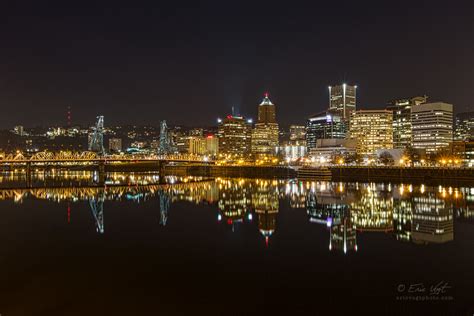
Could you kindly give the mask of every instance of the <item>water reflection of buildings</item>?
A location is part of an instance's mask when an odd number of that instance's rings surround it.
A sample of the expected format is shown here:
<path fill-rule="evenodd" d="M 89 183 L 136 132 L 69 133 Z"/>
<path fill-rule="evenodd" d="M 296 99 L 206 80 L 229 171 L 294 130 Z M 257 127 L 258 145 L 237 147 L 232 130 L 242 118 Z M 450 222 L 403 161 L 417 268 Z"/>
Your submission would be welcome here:
<path fill-rule="evenodd" d="M 219 209 L 218 220 L 225 223 L 231 227 L 233 232 L 238 225 L 247 222 L 252 222 L 255 214 L 257 216 L 258 228 L 268 244 L 268 239 L 274 232 L 276 228 L 276 219 L 279 208 L 279 191 L 278 182 L 270 180 L 247 180 L 243 179 L 237 180 L 230 180 L 216 179 L 219 190 L 219 196 L 218 207 Z"/>
<path fill-rule="evenodd" d="M 372 184 L 362 185 L 356 193 L 356 200 L 350 203 L 351 218 L 358 231 L 380 231 L 387 232 L 393 230 L 393 199 L 388 191 L 391 188 L 385 188 L 389 185 L 370 183 Z"/>
<path fill-rule="evenodd" d="M 442 243 L 454 240 L 453 217 L 453 209 L 447 206 L 445 201 L 436 197 L 435 193 L 431 193 L 426 196 L 414 198 L 414 207 L 412 227 L 412 231 L 411 233 L 413 242 L 418 243 Z"/>
<path fill-rule="evenodd" d="M 350 216 L 349 205 L 347 204 L 351 199 L 348 195 L 343 185 L 335 183 L 322 185 L 319 183 L 315 185 L 313 184 L 307 193 L 306 204 L 310 222 L 325 225 L 329 231 L 329 251 L 340 251 L 346 253 L 349 251 L 357 251 L 357 241 L 355 225 L 353 224 Z"/>
<path fill-rule="evenodd" d="M 330 235 L 329 250 L 335 250 L 344 252 L 344 254 L 351 250 L 357 251 L 358 249 L 357 243 L 356 228 L 352 222 L 350 217 L 342 217 L 338 223 L 330 226 Z"/>
<path fill-rule="evenodd" d="M 456 212 L 456 216 L 460 218 L 463 221 L 474 223 L 474 188 L 462 188 L 458 191 L 455 191 L 456 205 L 455 203 Z"/>
<path fill-rule="evenodd" d="M 413 203 L 411 199 L 409 200 L 393 199 L 393 223 L 394 235 L 397 240 L 402 241 L 411 241 L 411 232 L 413 213 Z"/>
<path fill-rule="evenodd" d="M 383 232 L 392 234 L 398 240 L 422 244 L 447 242 L 454 239 L 454 217 L 470 222 L 474 222 L 474 188 L 431 187 L 404 185 L 319 182 L 304 182 L 292 180 L 228 179 L 203 180 L 195 177 L 168 177 L 168 184 L 153 183 L 157 180 L 151 174 L 113 174 L 110 179 L 118 182 L 104 187 L 91 186 L 43 187 L 24 189 L 0 189 L 0 200 L 12 200 L 17 204 L 28 198 L 40 199 L 56 202 L 66 201 L 70 203 L 86 201 L 94 219 L 98 232 L 104 233 L 104 203 L 108 201 L 131 201 L 135 203 L 142 203 L 154 199 L 159 210 L 159 224 L 167 225 L 171 204 L 181 202 L 216 205 L 218 209 L 218 220 L 234 230 L 239 224 L 255 222 L 263 236 L 268 237 L 275 233 L 280 205 L 280 200 L 288 201 L 290 208 L 305 208 L 310 222 L 324 225 L 328 231 L 330 249 L 341 251 L 357 250 L 357 232 Z M 71 181 L 83 181 L 82 176 L 87 177 L 86 173 L 77 173 L 68 178 L 66 185 Z M 5 185 L 9 180 L 4 176 L 1 184 Z"/>
<path fill-rule="evenodd" d="M 268 241 L 270 236 L 275 232 L 277 219 L 277 215 L 279 211 L 279 191 L 277 186 L 272 186 L 268 181 L 263 181 L 263 183 L 258 184 L 253 193 L 252 198 L 252 205 L 258 217 L 258 227 L 260 232 L 265 238 L 266 243 L 268 246 Z"/>
<path fill-rule="evenodd" d="M 412 242 L 420 244 L 449 242 L 454 239 L 454 210 L 456 210 L 459 218 L 472 219 L 472 206 L 474 189 L 464 188 L 460 189 L 446 188 L 428 188 L 423 185 L 415 187 L 411 185 L 372 184 L 330 183 L 312 183 L 306 193 L 306 207 L 310 222 L 326 225 L 330 232 L 330 249 L 350 250 L 357 249 L 356 231 L 392 233 L 397 240 Z M 471 194 L 471 202 L 469 202 L 469 194 Z"/>
<path fill-rule="evenodd" d="M 219 212 L 218 217 L 218 221 L 223 221 L 229 225 L 234 232 L 236 227 L 236 226 L 245 221 L 245 216 L 250 221 L 252 220 L 251 207 L 252 182 L 241 179 L 236 181 L 217 179 L 218 193 L 219 191 L 218 206 Z"/>

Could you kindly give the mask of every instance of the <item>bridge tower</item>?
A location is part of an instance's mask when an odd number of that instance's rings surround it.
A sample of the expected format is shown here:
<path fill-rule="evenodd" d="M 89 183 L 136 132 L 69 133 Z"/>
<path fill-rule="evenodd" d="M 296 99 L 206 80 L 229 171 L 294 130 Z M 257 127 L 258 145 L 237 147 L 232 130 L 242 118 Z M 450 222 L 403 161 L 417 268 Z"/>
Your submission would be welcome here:
<path fill-rule="evenodd" d="M 160 190 L 158 193 L 160 204 L 160 217 L 159 224 L 163 226 L 165 226 L 167 222 L 168 218 L 168 214 L 170 207 L 170 195 L 166 192 L 164 190 Z"/>
<path fill-rule="evenodd" d="M 92 132 L 89 136 L 89 140 L 88 149 L 91 151 L 96 152 L 102 156 L 105 152 L 103 141 L 104 123 L 104 116 L 97 116 L 97 118 L 96 125 L 92 128 Z"/>
<path fill-rule="evenodd" d="M 103 206 L 105 198 L 105 194 L 103 190 L 100 190 L 99 193 L 89 199 L 89 203 L 93 217 L 94 217 L 96 225 L 96 229 L 98 233 L 103 234 L 104 232 L 104 212 Z"/>
<path fill-rule="evenodd" d="M 160 122 L 160 132 L 159 143 L 158 154 L 162 155 L 171 154 L 173 151 L 172 139 L 170 133 L 169 135 L 169 130 L 167 124 L 165 120 L 164 120 Z"/>

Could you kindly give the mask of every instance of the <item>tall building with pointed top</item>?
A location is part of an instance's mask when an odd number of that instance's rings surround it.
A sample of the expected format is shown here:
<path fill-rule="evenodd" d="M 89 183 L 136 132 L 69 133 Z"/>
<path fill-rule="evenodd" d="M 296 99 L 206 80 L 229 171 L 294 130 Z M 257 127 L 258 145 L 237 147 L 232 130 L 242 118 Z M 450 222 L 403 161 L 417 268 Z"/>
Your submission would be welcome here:
<path fill-rule="evenodd" d="M 357 87 L 355 84 L 354 86 L 344 83 L 341 85 L 333 86 L 329 86 L 329 110 L 330 114 L 339 116 L 345 120 L 349 120 L 352 112 L 356 111 L 356 93 Z"/>
<path fill-rule="evenodd" d="M 279 143 L 279 127 L 276 118 L 275 106 L 269 98 L 268 93 L 265 93 L 263 100 L 258 107 L 258 118 L 252 133 L 252 153 L 256 155 L 271 155 L 275 154 Z"/>
<path fill-rule="evenodd" d="M 264 124 L 273 123 L 277 123 L 276 120 L 275 105 L 270 101 L 268 92 L 266 94 L 265 92 L 263 101 L 260 104 L 258 108 L 258 122 L 256 123 L 266 123 Z"/>

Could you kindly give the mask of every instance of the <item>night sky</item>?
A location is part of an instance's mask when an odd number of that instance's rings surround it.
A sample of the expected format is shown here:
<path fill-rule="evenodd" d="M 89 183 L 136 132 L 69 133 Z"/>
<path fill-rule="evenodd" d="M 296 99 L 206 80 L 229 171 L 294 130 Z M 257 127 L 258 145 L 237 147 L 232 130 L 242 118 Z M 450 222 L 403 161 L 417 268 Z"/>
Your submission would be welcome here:
<path fill-rule="evenodd" d="M 243 115 L 254 118 L 263 93 L 267 90 L 277 107 L 277 118 L 281 124 L 303 123 L 309 115 L 325 109 L 328 102 L 327 85 L 345 82 L 358 85 L 358 108 L 383 108 L 389 99 L 427 93 L 433 101 L 440 100 L 453 103 L 457 112 L 473 109 L 474 41 L 474 1 L 357 1 L 265 2 L 256 0 L 251 2 L 227 1 L 204 2 L 152 1 L 141 3 L 137 1 L 113 2 L 109 6 L 81 4 L 76 6 L 65 0 L 59 5 L 44 1 L 3 3 L 0 12 L 0 105 L 2 110 L 0 130 L 19 124 L 29 126 L 66 124 L 66 107 L 71 105 L 74 124 L 91 124 L 99 113 L 105 116 L 106 125 L 121 124 L 158 125 L 159 120 L 166 119 L 173 124 L 214 126 L 217 117 L 229 114 L 233 105 Z"/>

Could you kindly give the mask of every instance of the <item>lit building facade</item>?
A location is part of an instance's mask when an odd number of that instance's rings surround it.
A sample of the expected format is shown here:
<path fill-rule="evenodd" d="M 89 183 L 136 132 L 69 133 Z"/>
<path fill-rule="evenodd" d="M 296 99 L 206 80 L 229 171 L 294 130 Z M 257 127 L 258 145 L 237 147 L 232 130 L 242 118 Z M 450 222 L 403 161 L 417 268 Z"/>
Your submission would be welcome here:
<path fill-rule="evenodd" d="M 205 137 L 197 136 L 190 136 L 189 141 L 189 153 L 197 155 L 207 155 L 214 156 L 218 154 L 218 138 L 211 135 Z"/>
<path fill-rule="evenodd" d="M 121 152 L 122 150 L 122 139 L 120 138 L 110 138 L 109 141 L 109 152 L 114 153 Z"/>
<path fill-rule="evenodd" d="M 461 163 L 465 166 L 470 167 L 474 167 L 474 141 L 455 141 L 449 144 L 449 152 L 456 158 L 454 159 L 459 159 Z"/>
<path fill-rule="evenodd" d="M 437 102 L 433 103 L 426 103 L 413 106 L 411 115 L 413 135 L 413 148 L 425 149 L 427 153 L 434 153 L 439 151 L 444 148 L 448 147 L 449 143 L 453 141 L 453 106 L 454 105 L 442 102 Z"/>
<path fill-rule="evenodd" d="M 463 112 L 465 113 L 460 113 L 456 115 L 455 120 L 455 132 L 454 139 L 458 141 L 465 141 L 474 140 L 474 112 Z"/>
<path fill-rule="evenodd" d="M 411 234 L 413 242 L 422 244 L 433 243 L 442 243 L 454 240 L 453 213 L 452 208 L 448 206 L 444 200 L 439 198 L 434 194 L 428 194 L 428 196 L 418 197 L 414 197 L 414 210 L 412 224 L 412 230 Z"/>
<path fill-rule="evenodd" d="M 347 124 L 340 116 L 328 114 L 327 112 L 323 112 L 308 118 L 306 126 L 306 145 L 309 153 L 313 149 L 317 147 L 317 141 L 320 139 L 342 139 L 346 137 L 347 128 Z"/>
<path fill-rule="evenodd" d="M 277 154 L 281 155 L 285 160 L 289 159 L 290 160 L 296 160 L 302 158 L 306 156 L 307 150 L 306 146 L 300 145 L 296 145 L 286 144 L 288 145 L 284 145 L 277 147 Z"/>
<path fill-rule="evenodd" d="M 219 152 L 224 155 L 232 155 L 238 157 L 244 156 L 250 154 L 251 148 L 251 121 L 239 116 L 228 115 L 225 119 L 218 119 L 218 140 Z"/>
<path fill-rule="evenodd" d="M 345 84 L 334 86 L 329 86 L 329 111 L 331 114 L 340 116 L 343 120 L 349 120 L 352 112 L 356 110 L 356 94 L 357 86 L 348 85 L 344 83 Z"/>
<path fill-rule="evenodd" d="M 393 120 L 392 111 L 386 110 L 359 110 L 354 112 L 353 113 L 350 122 L 350 138 L 356 140 L 356 152 L 361 155 L 370 157 L 376 154 L 377 150 L 384 149 L 393 149 L 393 141 L 392 122 Z"/>
<path fill-rule="evenodd" d="M 393 143 L 394 148 L 399 149 L 403 149 L 412 146 L 412 131 L 411 110 L 412 106 L 421 104 L 427 102 L 428 96 L 418 96 L 420 97 L 415 97 L 403 99 L 399 99 L 391 101 L 387 107 L 388 110 L 393 111 Z"/>
<path fill-rule="evenodd" d="M 276 121 L 275 105 L 270 100 L 267 93 L 258 107 L 258 120 L 252 132 L 252 138 L 251 145 L 252 153 L 258 155 L 272 155 L 276 154 L 276 151 L 279 144 L 279 129 L 278 124 Z"/>
<path fill-rule="evenodd" d="M 294 145 L 298 145 L 305 146 L 306 142 L 306 126 L 302 125 L 291 125 L 289 129 L 289 144 Z"/>
<path fill-rule="evenodd" d="M 24 127 L 20 125 L 16 126 L 15 126 L 13 130 L 14 133 L 20 136 L 23 136 L 24 134 Z"/>

